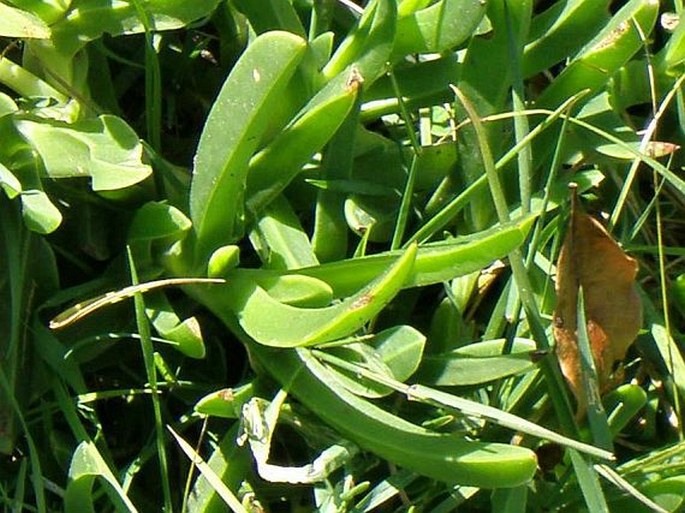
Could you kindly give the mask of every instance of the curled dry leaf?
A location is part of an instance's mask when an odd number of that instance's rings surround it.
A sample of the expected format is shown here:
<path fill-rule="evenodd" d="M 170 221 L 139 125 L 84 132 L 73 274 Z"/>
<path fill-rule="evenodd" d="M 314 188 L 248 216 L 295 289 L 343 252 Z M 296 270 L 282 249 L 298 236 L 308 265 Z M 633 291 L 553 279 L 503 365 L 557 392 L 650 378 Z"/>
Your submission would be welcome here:
<path fill-rule="evenodd" d="M 656 141 L 650 141 L 647 145 L 646 152 L 650 157 L 655 158 L 659 158 L 664 156 L 673 154 L 680 149 L 680 146 L 676 144 L 668 142 Z"/>
<path fill-rule="evenodd" d="M 581 377 L 580 356 L 578 345 L 576 312 L 579 286 L 583 286 L 588 335 L 597 373 L 600 393 L 604 393 L 611 384 L 611 376 L 615 363 L 624 359 L 627 350 L 638 334 L 642 321 L 641 303 L 635 286 L 635 280 L 638 269 L 637 261 L 625 254 L 599 221 L 585 213 L 578 204 L 575 189 L 572 194 L 572 205 L 570 222 L 557 264 L 556 292 L 557 296 L 553 330 L 557 345 L 556 352 L 564 375 L 577 400 L 579 416 L 585 411 L 586 401 Z"/>

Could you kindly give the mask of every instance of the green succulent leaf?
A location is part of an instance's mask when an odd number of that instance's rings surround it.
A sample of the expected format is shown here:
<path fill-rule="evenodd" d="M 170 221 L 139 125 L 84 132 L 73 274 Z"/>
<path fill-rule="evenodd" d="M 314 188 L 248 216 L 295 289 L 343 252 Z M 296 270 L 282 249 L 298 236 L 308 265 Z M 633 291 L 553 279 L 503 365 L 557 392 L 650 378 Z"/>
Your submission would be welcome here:
<path fill-rule="evenodd" d="M 204 265 L 211 254 L 218 247 L 237 241 L 242 234 L 244 219 L 244 193 L 249 161 L 257 148 L 266 129 L 270 114 L 286 87 L 305 51 L 305 42 L 297 36 L 283 32 L 270 32 L 257 37 L 244 53 L 225 82 L 211 110 L 202 132 L 195 158 L 190 194 L 190 215 L 197 241 L 196 260 Z"/>

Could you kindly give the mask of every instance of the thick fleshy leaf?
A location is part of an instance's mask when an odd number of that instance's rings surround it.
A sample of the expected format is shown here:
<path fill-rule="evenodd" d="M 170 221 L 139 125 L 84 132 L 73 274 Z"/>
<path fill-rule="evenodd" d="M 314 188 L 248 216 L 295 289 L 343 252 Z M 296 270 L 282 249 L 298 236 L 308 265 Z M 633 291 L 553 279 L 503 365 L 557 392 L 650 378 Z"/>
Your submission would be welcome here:
<path fill-rule="evenodd" d="M 235 0 L 231 3 L 246 16 L 255 32 L 259 34 L 273 30 L 284 30 L 292 33 L 304 38 L 307 34 L 297 13 L 292 3 L 287 0 L 274 0 L 267 2 L 255 2 L 252 0 Z"/>
<path fill-rule="evenodd" d="M 384 201 L 377 201 L 376 198 L 368 198 L 363 196 L 351 195 L 344 201 L 344 207 L 345 219 L 350 229 L 361 236 L 366 234 L 369 240 L 373 242 L 388 242 L 392 236 L 397 217 L 397 212 L 399 205 L 398 197 L 391 197 Z"/>
<path fill-rule="evenodd" d="M 17 111 L 18 107 L 13 99 L 8 95 L 4 93 L 0 92 L 0 117 L 4 116 Z"/>
<path fill-rule="evenodd" d="M 399 325 L 385 330 L 375 335 L 370 343 L 375 349 L 392 372 L 395 379 L 399 381 L 405 381 L 416 371 L 421 361 L 427 337 L 413 327 L 405 325 Z"/>
<path fill-rule="evenodd" d="M 203 415 L 214 416 L 225 418 L 239 418 L 241 413 L 242 405 L 249 401 L 255 394 L 255 387 L 251 382 L 234 389 L 230 388 L 226 388 L 209 393 L 197 401 L 194 407 L 195 411 Z"/>
<path fill-rule="evenodd" d="M 113 500 L 118 511 L 125 511 L 130 513 L 138 511 L 125 492 L 93 443 L 84 441 L 78 446 L 74 452 L 69 471 L 70 480 L 64 495 L 65 512 L 70 513 L 94 512 L 93 497 L 92 489 L 96 479 L 101 479 L 105 489 Z"/>
<path fill-rule="evenodd" d="M 22 208 L 22 213 L 26 226 L 31 230 L 37 233 L 44 234 L 51 233 L 57 229 L 62 221 L 62 215 L 60 211 L 50 200 L 47 194 L 41 190 L 34 189 L 25 191 L 21 194 Z"/>
<path fill-rule="evenodd" d="M 55 179 L 64 178 L 91 177 L 93 190 L 100 191 L 122 189 L 140 182 L 149 176 L 152 171 L 150 166 L 142 162 L 143 148 L 137 135 L 122 119 L 111 115 L 102 115 L 97 118 L 81 121 L 71 124 L 53 120 L 20 118 L 15 120 L 16 128 L 41 157 L 48 177 Z"/>
<path fill-rule="evenodd" d="M 51 27 L 55 35 L 55 41 L 62 51 L 72 52 L 79 48 L 87 41 L 95 39 L 106 33 L 115 36 L 126 34 L 142 33 L 146 29 L 135 2 L 120 2 L 116 0 L 80 0 L 73 5 L 67 14 Z M 197 19 L 210 15 L 218 4 L 220 0 L 140 0 L 137 5 L 150 17 L 151 24 L 155 31 L 178 29 Z"/>
<path fill-rule="evenodd" d="M 164 202 L 149 202 L 138 209 L 129 229 L 129 240 L 142 241 L 175 240 L 179 238 L 190 229 L 192 225 L 189 219 L 179 210 L 175 207 Z"/>
<path fill-rule="evenodd" d="M 392 50 L 396 27 L 397 8 L 395 0 L 373 0 L 366 5 L 364 12 L 357 25 L 342 42 L 323 70 L 324 77 L 331 79 L 340 73 L 349 66 L 353 65 L 366 83 L 370 84 L 385 72 L 385 66 Z"/>
<path fill-rule="evenodd" d="M 22 192 L 22 186 L 20 182 L 16 176 L 6 167 L 0 162 L 0 186 L 4 191 L 8 198 L 12 199 Z"/>
<path fill-rule="evenodd" d="M 505 256 L 523 242 L 535 217 L 525 217 L 516 221 L 466 236 L 440 242 L 426 244 L 419 247 L 414 265 L 402 288 L 422 286 L 443 282 L 484 268 L 496 260 Z M 274 295 L 268 288 L 278 285 L 284 292 L 282 299 L 289 296 L 287 282 L 279 283 L 279 279 L 288 276 L 304 276 L 313 278 L 326 285 L 334 298 L 340 298 L 352 295 L 386 270 L 401 255 L 401 251 L 390 251 L 384 253 L 293 270 L 281 271 L 242 269 L 237 269 L 225 276 L 231 281 L 256 283 Z M 310 290 L 320 289 L 322 299 L 324 288 L 315 287 Z"/>
<path fill-rule="evenodd" d="M 236 245 L 227 245 L 220 247 L 211 254 L 208 264 L 208 276 L 213 278 L 226 276 L 230 271 L 239 265 L 240 261 L 240 248 Z"/>
<path fill-rule="evenodd" d="M 523 76 L 529 77 L 560 62 L 568 56 L 574 54 L 602 28 L 607 22 L 609 17 L 608 0 L 601 1 L 570 1 L 553 3 L 546 11 L 537 15 L 532 19 L 529 37 L 529 42 L 526 46 L 523 57 Z"/>
<path fill-rule="evenodd" d="M 296 307 L 309 308 L 321 308 L 330 305 L 333 298 L 333 292 L 330 286 L 324 281 L 313 277 L 298 275 L 286 275 L 280 276 L 264 275 L 256 277 L 257 284 L 265 290 L 271 297 L 279 302 Z"/>
<path fill-rule="evenodd" d="M 317 265 L 318 262 L 313 252 L 310 241 L 297 215 L 285 197 L 281 195 L 277 197 L 264 211 L 257 221 L 255 227 L 250 235 L 250 240 L 263 261 L 264 267 L 279 269 L 290 269 L 300 267 L 304 265 Z"/>
<path fill-rule="evenodd" d="M 403 287 L 421 286 L 437 283 L 484 268 L 495 260 L 504 256 L 523 243 L 535 217 L 524 217 L 510 223 L 501 225 L 474 234 L 434 243 L 425 244 L 420 247 L 413 270 Z M 292 272 L 318 278 L 327 282 L 332 287 L 336 297 L 346 296 L 353 293 L 388 267 L 400 253 L 396 251 L 299 269 Z"/>
<path fill-rule="evenodd" d="M 232 292 L 235 296 L 232 302 L 239 321 L 244 330 L 256 341 L 265 345 L 277 347 L 293 347 L 317 344 L 342 338 L 352 334 L 381 311 L 403 286 L 412 269 L 418 248 L 414 244 L 385 272 L 355 294 L 338 304 L 324 308 L 298 308 L 278 302 L 263 289 L 253 282 L 235 283 Z"/>
<path fill-rule="evenodd" d="M 247 205 L 250 210 L 258 212 L 277 197 L 301 170 L 303 165 L 330 140 L 348 114 L 358 94 L 359 81 L 335 80 L 316 95 L 274 140 L 250 160 L 247 178 Z"/>
<path fill-rule="evenodd" d="M 176 349 L 187 356 L 193 358 L 204 358 L 206 353 L 204 341 L 199 322 L 194 316 L 181 320 L 170 303 L 163 294 L 154 294 L 146 300 L 146 314 L 161 337 L 173 343 Z"/>
<path fill-rule="evenodd" d="M 153 266 L 157 264 L 161 256 L 166 256 L 169 248 L 183 240 L 191 226 L 190 220 L 177 208 L 164 202 L 149 202 L 138 209 L 129 228 L 128 235 L 128 243 L 135 258 L 139 265 Z"/>
<path fill-rule="evenodd" d="M 197 239 L 196 258 L 201 265 L 217 247 L 235 242 L 241 234 L 244 211 L 244 192 L 249 161 L 266 129 L 270 115 L 302 57 L 306 48 L 304 40 L 294 35 L 283 32 L 269 32 L 258 37 L 242 55 L 224 84 L 210 112 L 202 132 L 195 159 L 190 195 L 190 213 Z"/>
<path fill-rule="evenodd" d="M 51 34 L 50 29 L 42 20 L 33 14 L 5 4 L 0 2 L 0 36 L 10 38 L 30 38 L 45 39 L 49 38 Z"/>
<path fill-rule="evenodd" d="M 438 433 L 424 429 L 384 410 L 372 403 L 353 395 L 332 378 L 327 366 L 323 365 L 306 349 L 282 351 L 256 345 L 251 349 L 255 357 L 273 377 L 288 387 L 291 393 L 329 424 L 365 449 L 369 450 L 390 461 L 436 480 L 482 487 L 512 487 L 528 482 L 534 473 L 536 466 L 536 458 L 524 448 L 511 445 L 471 442 L 459 436 Z"/>
<path fill-rule="evenodd" d="M 398 20 L 397 31 L 393 53 L 397 58 L 412 53 L 440 53 L 460 44 L 473 34 L 485 15 L 487 4 L 480 0 L 442 0 L 434 4 L 403 17 Z"/>
<path fill-rule="evenodd" d="M 461 386 L 485 383 L 535 369 L 531 354 L 536 348 L 534 341 L 526 339 L 515 339 L 510 352 L 504 353 L 506 343 L 505 339 L 486 341 L 468 345 L 447 353 L 426 356 L 422 363 L 420 371 L 420 381 L 426 384 L 440 386 Z"/>
<path fill-rule="evenodd" d="M 353 343 L 340 347 L 327 349 L 327 352 L 347 363 L 353 362 L 377 373 L 399 381 L 405 381 L 414 373 L 420 364 L 426 340 L 421 332 L 410 326 L 402 325 L 387 329 L 377 334 L 368 343 Z M 344 388 L 358 396 L 372 398 L 376 398 L 389 395 L 394 390 L 378 383 L 360 376 L 356 372 L 332 365 L 327 365 L 328 369 Z"/>
<path fill-rule="evenodd" d="M 370 347 L 362 343 L 353 343 L 328 349 L 327 353 L 331 356 L 347 363 L 354 363 L 370 370 L 378 374 L 392 378 L 392 372 L 375 351 Z M 392 389 L 372 381 L 363 378 L 353 371 L 337 367 L 333 365 L 327 365 L 332 378 L 348 391 L 360 397 L 375 398 L 383 397 L 393 393 Z"/>
<path fill-rule="evenodd" d="M 647 394 L 639 385 L 633 384 L 624 384 L 606 395 L 603 400 L 604 406 L 607 412 L 610 427 L 612 434 L 616 435 L 621 432 L 626 425 L 640 412 L 647 402 Z"/>
<path fill-rule="evenodd" d="M 545 90 L 537 101 L 540 106 L 557 106 L 570 97 L 585 89 L 589 89 L 592 94 L 598 92 L 608 81 L 614 72 L 623 66 L 644 44 L 644 38 L 650 34 L 657 18 L 659 1 L 632 0 L 622 7 L 595 37 L 585 45 L 566 67 Z"/>

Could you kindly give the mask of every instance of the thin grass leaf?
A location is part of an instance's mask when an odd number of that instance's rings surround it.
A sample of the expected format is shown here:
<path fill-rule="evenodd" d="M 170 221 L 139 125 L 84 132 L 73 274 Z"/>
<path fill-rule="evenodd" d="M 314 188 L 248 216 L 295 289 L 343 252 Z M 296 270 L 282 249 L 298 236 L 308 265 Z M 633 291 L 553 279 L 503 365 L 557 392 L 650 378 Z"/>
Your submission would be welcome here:
<path fill-rule="evenodd" d="M 589 511 L 595 513 L 610 513 L 607 503 L 596 472 L 593 466 L 589 463 L 587 459 L 574 449 L 569 449 L 569 452 L 575 473 L 578 480 L 578 485 L 580 488 L 586 504 Z"/>
<path fill-rule="evenodd" d="M 609 451 L 613 451 L 613 438 L 608 423 L 607 417 L 600 396 L 597 371 L 592 352 L 588 331 L 583 290 L 581 285 L 578 290 L 577 310 L 577 334 L 579 351 L 581 359 L 581 373 L 583 385 L 583 392 L 586 398 L 587 406 L 587 413 L 593 440 L 596 445 Z"/>
<path fill-rule="evenodd" d="M 326 362 L 348 370 L 370 380 L 391 388 L 407 396 L 409 400 L 421 402 L 442 408 L 448 408 L 453 409 L 465 415 L 486 420 L 510 429 L 551 441 L 593 456 L 610 461 L 616 459 L 611 452 L 566 437 L 517 416 L 490 406 L 479 403 L 450 394 L 418 384 L 409 385 L 369 370 L 364 367 L 354 364 L 318 350 L 314 350 L 313 354 L 318 358 Z"/>
<path fill-rule="evenodd" d="M 528 27 L 526 22 L 530 19 L 531 9 L 531 2 L 522 2 L 517 10 L 512 13 L 505 2 L 504 7 L 504 16 L 506 23 L 508 38 L 508 49 L 511 60 L 512 86 L 512 104 L 514 113 L 522 113 L 525 109 L 525 92 L 522 73 L 522 62 L 523 48 Z M 530 212 L 531 204 L 533 171 L 532 166 L 532 150 L 530 146 L 524 146 L 518 156 L 519 191 L 522 211 L 525 215 Z M 528 135 L 530 131 L 527 116 L 514 116 L 514 130 L 517 143 Z M 523 18 L 526 21 L 512 20 L 512 14 L 518 18 Z M 520 22 L 514 27 L 514 21 Z M 519 29 L 515 34 L 515 28 Z"/>
<path fill-rule="evenodd" d="M 410 212 L 416 178 L 418 157 L 415 153 L 412 158 L 412 162 L 407 175 L 407 179 L 401 201 L 390 247 L 393 250 L 400 248 L 405 231 Z"/>
<path fill-rule="evenodd" d="M 76 304 L 53 318 L 48 325 L 52 329 L 59 329 L 70 325 L 106 306 L 112 305 L 136 295 L 160 288 L 171 286 L 175 286 L 205 284 L 225 284 L 226 280 L 219 278 L 169 278 L 125 287 L 117 291 L 113 291 L 92 299 Z"/>
<path fill-rule="evenodd" d="M 670 338 L 672 331 L 670 316 L 669 295 L 667 289 L 666 269 L 665 268 L 666 263 L 663 251 L 664 240 L 663 238 L 662 215 L 661 203 L 658 196 L 660 189 L 655 172 L 654 176 L 655 188 L 655 202 L 658 256 L 659 275 L 662 309 L 664 317 L 664 327 L 666 332 Z M 680 395 L 673 392 L 676 413 L 679 419 L 683 419 L 682 414 Z M 674 360 L 672 352 L 667 363 L 669 369 L 674 369 Z M 683 427 L 682 422 L 678 422 L 681 435 L 683 437 Z M 674 377 L 674 381 L 673 388 L 677 387 L 678 382 Z M 682 384 L 683 375 L 678 376 Z"/>
<path fill-rule="evenodd" d="M 527 504 L 528 492 L 528 487 L 523 486 L 509 489 L 499 489 L 494 492 L 491 500 L 493 511 L 497 511 L 499 513 L 525 513 Z"/>
<path fill-rule="evenodd" d="M 367 513 L 371 511 L 397 496 L 409 485 L 419 477 L 415 474 L 408 471 L 401 470 L 388 478 L 380 482 L 363 497 L 354 507 L 349 513 Z"/>
<path fill-rule="evenodd" d="M 669 513 L 669 512 L 657 504 L 632 485 L 618 473 L 613 469 L 607 465 L 601 464 L 595 464 L 594 468 L 598 474 L 617 487 L 629 494 L 637 500 L 657 513 Z"/>
<path fill-rule="evenodd" d="M 665 327 L 665 324 L 661 315 L 657 310 L 655 306 L 647 296 L 643 294 L 642 296 L 645 312 L 645 316 L 648 328 L 661 358 L 667 370 L 668 374 L 677 388 L 681 398 L 685 398 L 685 361 L 676 342 L 671 334 Z"/>
<path fill-rule="evenodd" d="M 428 240 L 436 233 L 443 228 L 462 210 L 467 206 L 473 197 L 484 189 L 488 183 L 487 175 L 481 175 L 475 180 L 461 193 L 446 205 L 430 219 L 413 235 L 405 242 L 405 246 L 414 241 L 422 242 Z M 505 169 L 507 164 L 535 139 L 538 135 L 548 128 L 582 97 L 583 92 L 570 98 L 554 111 L 545 111 L 546 119 L 541 122 L 513 147 L 498 160 L 495 166 L 499 174 Z M 526 115 L 533 115 L 532 111 L 526 111 Z"/>
<path fill-rule="evenodd" d="M 600 136 L 622 148 L 626 152 L 631 153 L 634 157 L 654 170 L 667 180 L 678 192 L 685 195 L 685 181 L 658 161 L 644 153 L 640 152 L 631 145 L 607 132 L 597 127 L 578 118 L 572 117 L 568 117 L 570 122 Z M 614 216 L 612 213 L 612 217 L 618 218 L 618 215 Z M 685 74 L 682 79 L 685 81 Z"/>
<path fill-rule="evenodd" d="M 162 106 L 162 80 L 159 60 L 153 37 L 154 22 L 147 10 L 139 0 L 132 0 L 139 20 L 144 29 L 145 41 L 145 101 L 147 138 L 154 149 L 160 152 L 161 148 Z M 157 185 L 162 187 L 159 192 L 163 192 L 163 185 L 155 173 Z"/>
<path fill-rule="evenodd" d="M 164 426 L 162 416 L 161 405 L 158 390 L 154 351 L 151 336 L 150 324 L 146 315 L 146 308 L 141 290 L 136 290 L 133 296 L 134 300 L 136 324 L 140 335 L 140 343 L 148 381 L 152 394 L 152 400 L 155 422 L 156 445 L 159 463 L 160 478 L 164 499 L 163 510 L 167 513 L 173 512 L 169 467 L 168 467 L 164 435 Z M 139 285 L 137 272 L 130 247 L 127 247 L 127 254 L 130 273 L 133 286 Z"/>
<path fill-rule="evenodd" d="M 174 438 L 183 452 L 198 469 L 229 508 L 235 513 L 248 513 L 239 500 L 223 482 L 222 480 L 191 446 L 168 425 L 167 428 Z"/>
<path fill-rule="evenodd" d="M 617 223 L 625 204 L 629 192 L 636 176 L 640 163 L 644 160 L 640 157 L 646 154 L 646 150 L 649 145 L 661 119 L 666 114 L 666 110 L 674 99 L 677 93 L 681 91 L 682 85 L 685 80 L 685 74 L 678 78 L 662 101 L 649 124 L 643 136 L 638 151 L 631 147 L 631 152 L 635 157 L 624 182 L 610 218 L 609 225 L 613 226 Z M 679 189 L 681 193 L 685 194 L 685 183 L 666 168 L 659 164 L 656 168 L 651 166 L 673 185 Z M 621 142 L 620 145 L 625 149 L 627 143 Z"/>
<path fill-rule="evenodd" d="M 404 235 L 413 197 L 417 171 L 418 160 L 422 149 L 413 127 L 414 123 L 409 113 L 398 83 L 391 68 L 388 72 L 396 99 L 397 99 L 401 114 L 408 131 L 408 135 L 413 151 L 411 164 L 409 168 L 393 234 L 390 249 L 393 250 L 399 248 Z"/>
<path fill-rule="evenodd" d="M 518 248 L 509 252 L 509 259 L 516 286 L 526 313 L 531 332 L 539 350 L 548 351 L 550 346 L 534 295 L 527 269 L 523 261 L 521 252 Z M 474 127 L 481 151 L 482 158 L 496 211 L 501 223 L 508 221 L 510 216 L 503 190 L 495 164 L 481 121 L 468 100 L 459 90 L 455 88 L 455 93 L 466 110 Z M 558 365 L 549 358 L 542 358 L 541 367 L 549 385 L 551 398 L 560 423 L 564 432 L 573 435 L 577 435 L 577 427 L 574 420 L 566 390 Z"/>
<path fill-rule="evenodd" d="M 38 448 L 26 422 L 25 418 L 9 384 L 6 373 L 1 365 L 0 368 L 0 390 L 8 399 L 17 421 L 21 427 L 26 438 L 29 451 L 29 458 L 31 466 L 31 479 L 36 502 L 36 506 L 39 513 L 47 513 L 47 504 L 45 496 L 44 479 Z"/>

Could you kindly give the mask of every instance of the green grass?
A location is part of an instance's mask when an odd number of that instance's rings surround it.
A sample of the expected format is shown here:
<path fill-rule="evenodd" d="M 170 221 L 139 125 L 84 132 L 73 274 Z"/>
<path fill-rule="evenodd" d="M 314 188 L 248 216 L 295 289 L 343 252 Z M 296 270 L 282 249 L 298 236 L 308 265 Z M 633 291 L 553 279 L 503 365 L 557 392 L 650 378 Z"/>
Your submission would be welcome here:
<path fill-rule="evenodd" d="M 1 511 L 333 512 L 468 511 L 682 511 L 685 492 L 682 400 L 685 395 L 685 362 L 681 351 L 685 314 L 682 224 L 685 201 L 683 160 L 685 29 L 663 27 L 661 13 L 682 13 L 682 1 L 562 2 L 370 0 L 363 8 L 331 0 L 134 1 L 114 9 L 108 0 L 0 2 L 0 463 Z M 613 235 L 638 261 L 644 323 L 614 388 L 580 420 L 557 363 L 552 332 L 555 266 L 568 215 L 571 181 L 588 211 L 605 218 Z M 582 354 L 589 354 L 588 330 L 578 329 Z M 577 318 L 586 318 L 581 294 Z"/>

